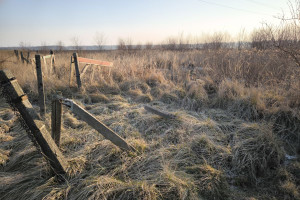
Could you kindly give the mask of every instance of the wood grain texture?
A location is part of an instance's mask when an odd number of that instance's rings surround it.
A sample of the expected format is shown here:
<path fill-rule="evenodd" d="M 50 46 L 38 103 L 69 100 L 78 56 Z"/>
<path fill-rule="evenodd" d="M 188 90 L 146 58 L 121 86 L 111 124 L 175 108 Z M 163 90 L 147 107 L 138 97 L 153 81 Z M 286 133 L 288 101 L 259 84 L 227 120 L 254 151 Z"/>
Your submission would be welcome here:
<path fill-rule="evenodd" d="M 60 151 L 52 138 L 50 134 L 45 127 L 45 125 L 38 114 L 36 113 L 28 99 L 22 97 L 26 96 L 17 81 L 9 70 L 0 70 L 0 81 L 2 84 L 3 90 L 5 94 L 6 100 L 11 103 L 16 110 L 20 113 L 20 116 L 30 131 L 26 132 L 31 136 L 32 135 L 34 139 L 40 148 L 44 157 L 48 160 L 51 166 L 55 173 L 60 174 L 66 174 L 67 164 L 66 160 Z"/>
<path fill-rule="evenodd" d="M 88 124 L 95 129 L 107 139 L 122 149 L 132 151 L 137 151 L 131 146 L 122 138 L 116 133 L 104 124 L 97 119 L 91 114 L 89 113 L 84 109 L 80 106 L 74 102 L 73 101 L 72 112 L 77 115 L 84 121 Z"/>
<path fill-rule="evenodd" d="M 41 61 L 41 56 L 39 55 L 35 55 L 36 65 L 37 78 L 38 88 L 39 99 L 40 115 L 44 117 L 46 110 L 45 99 L 44 88 L 42 72 Z"/>
<path fill-rule="evenodd" d="M 103 66 L 107 66 L 109 67 L 113 65 L 113 64 L 112 62 L 104 61 L 96 60 L 87 58 L 79 57 L 78 58 L 78 62 L 83 63 L 98 65 Z"/>
<path fill-rule="evenodd" d="M 61 126 L 62 110 L 62 106 L 61 102 L 57 99 L 56 99 L 52 101 L 51 122 L 51 135 L 53 139 L 58 147 L 60 146 Z"/>
<path fill-rule="evenodd" d="M 76 76 L 77 86 L 80 90 L 81 87 L 81 83 L 80 74 L 79 68 L 78 55 L 77 53 L 73 53 L 73 56 L 75 67 Z"/>

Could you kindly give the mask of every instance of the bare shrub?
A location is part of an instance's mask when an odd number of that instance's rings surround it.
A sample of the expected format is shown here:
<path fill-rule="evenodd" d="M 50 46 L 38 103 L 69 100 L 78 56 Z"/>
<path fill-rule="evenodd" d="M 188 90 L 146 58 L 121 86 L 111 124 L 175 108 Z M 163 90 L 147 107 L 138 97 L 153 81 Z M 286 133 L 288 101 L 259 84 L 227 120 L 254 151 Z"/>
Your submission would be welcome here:
<path fill-rule="evenodd" d="M 106 42 L 106 39 L 104 33 L 96 32 L 94 39 L 95 42 L 98 48 L 98 50 L 103 50 L 105 42 Z"/>
<path fill-rule="evenodd" d="M 80 40 L 78 36 L 75 36 L 71 38 L 71 41 L 76 51 L 81 51 L 82 47 L 81 49 L 81 44 Z"/>
<path fill-rule="evenodd" d="M 222 48 L 227 47 L 226 44 L 227 46 L 226 42 L 229 42 L 229 38 L 230 36 L 226 33 L 218 32 L 220 33 L 215 33 L 212 35 L 208 36 L 208 37 L 203 45 L 203 49 L 205 49 L 218 50 Z"/>
<path fill-rule="evenodd" d="M 276 47 L 282 53 L 286 55 L 293 60 L 298 67 L 300 67 L 300 35 L 300 2 L 299 0 L 295 0 L 294 2 L 289 1 L 288 3 L 290 10 L 289 16 L 286 16 L 285 12 L 280 18 L 281 22 L 278 26 L 273 25 L 265 24 L 265 28 L 274 47 Z"/>
<path fill-rule="evenodd" d="M 267 30 L 263 28 L 260 29 L 257 29 L 252 32 L 250 38 L 251 36 L 251 47 L 256 49 L 259 50 L 264 50 L 272 48 L 271 37 Z"/>
<path fill-rule="evenodd" d="M 64 47 L 64 43 L 60 40 L 59 42 L 58 40 L 56 47 L 57 45 L 57 49 L 60 53 L 61 52 L 65 49 Z"/>

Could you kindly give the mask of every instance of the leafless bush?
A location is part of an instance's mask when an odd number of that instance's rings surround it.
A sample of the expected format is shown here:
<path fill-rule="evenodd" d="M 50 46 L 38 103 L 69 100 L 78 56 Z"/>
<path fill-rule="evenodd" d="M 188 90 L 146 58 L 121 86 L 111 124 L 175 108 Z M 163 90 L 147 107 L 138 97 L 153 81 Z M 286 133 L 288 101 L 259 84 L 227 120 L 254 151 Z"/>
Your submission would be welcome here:
<path fill-rule="evenodd" d="M 266 32 L 269 36 L 273 46 L 277 48 L 282 53 L 286 55 L 293 60 L 298 67 L 300 67 L 300 2 L 299 0 L 295 0 L 294 2 L 289 1 L 289 3 L 290 11 L 289 16 L 286 16 L 284 12 L 280 18 L 279 16 L 279 20 L 282 20 L 280 24 L 276 26 L 275 25 L 265 24 L 265 28 Z"/>
<path fill-rule="evenodd" d="M 220 32 L 216 33 L 213 33 L 215 34 L 208 36 L 208 37 L 203 45 L 203 49 L 220 50 L 218 49 L 229 47 L 227 45 L 228 41 L 229 43 L 230 37 L 228 34 Z"/>
<path fill-rule="evenodd" d="M 71 37 L 71 41 L 76 51 L 81 51 L 81 46 L 79 37 L 75 36 L 72 38 Z"/>
<path fill-rule="evenodd" d="M 20 49 L 24 51 L 27 50 L 29 50 L 30 46 L 30 44 L 26 42 L 22 41 L 19 43 L 19 45 Z"/>
<path fill-rule="evenodd" d="M 240 50 L 248 47 L 248 41 L 247 43 L 248 35 L 245 30 L 246 29 L 241 29 L 239 33 L 238 32 L 237 41 L 237 46 L 238 50 Z"/>
<path fill-rule="evenodd" d="M 104 33 L 102 33 L 96 32 L 94 39 L 95 42 L 99 50 L 103 50 L 104 44 L 106 40 Z"/>
<path fill-rule="evenodd" d="M 57 43 L 57 49 L 60 53 L 61 52 L 64 50 L 64 44 L 60 39 Z"/>
<path fill-rule="evenodd" d="M 266 29 L 262 28 L 261 29 L 257 29 L 253 31 L 250 37 L 251 37 L 251 47 L 256 49 L 259 50 L 264 50 L 268 49 L 272 47 L 270 34 L 269 33 Z"/>
<path fill-rule="evenodd" d="M 127 38 L 126 40 L 122 38 L 119 38 L 118 43 L 118 50 L 131 50 L 133 49 L 132 40 L 131 38 Z"/>

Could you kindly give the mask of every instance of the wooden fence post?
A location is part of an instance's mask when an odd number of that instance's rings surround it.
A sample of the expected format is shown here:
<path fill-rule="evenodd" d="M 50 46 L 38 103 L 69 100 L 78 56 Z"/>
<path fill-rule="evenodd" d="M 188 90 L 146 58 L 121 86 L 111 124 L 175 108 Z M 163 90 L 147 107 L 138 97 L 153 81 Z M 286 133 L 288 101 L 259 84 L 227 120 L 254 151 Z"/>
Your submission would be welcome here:
<path fill-rule="evenodd" d="M 58 147 L 60 146 L 60 141 L 61 129 L 61 125 L 62 109 L 62 105 L 60 101 L 61 100 L 56 99 L 52 101 L 52 105 L 51 120 L 51 135 L 53 139 Z"/>
<path fill-rule="evenodd" d="M 36 65 L 37 78 L 38 86 L 39 99 L 40 113 L 43 118 L 44 116 L 46 111 L 45 102 L 44 88 L 43 81 L 42 73 L 41 62 L 41 56 L 39 55 L 35 55 Z"/>
<path fill-rule="evenodd" d="M 20 53 L 22 63 L 24 63 L 24 58 L 22 50 Z"/>
<path fill-rule="evenodd" d="M 50 55 L 52 56 L 51 61 L 53 63 L 50 63 L 54 65 L 55 63 L 55 55 L 53 50 L 50 50 Z"/>
<path fill-rule="evenodd" d="M 74 73 L 73 69 L 72 65 L 73 67 L 73 56 L 71 56 L 70 69 L 70 73 L 69 86 L 71 86 L 73 77 L 73 73 Z"/>
<path fill-rule="evenodd" d="M 116 145 L 122 149 L 136 152 L 136 149 L 130 145 L 122 138 L 112 130 L 93 116 L 93 115 L 89 113 L 84 109 L 80 106 L 71 100 L 67 99 L 62 99 L 63 104 L 71 108 L 71 111 L 75 114 L 80 117 L 80 119 L 84 121 L 96 130 L 106 138 Z"/>
<path fill-rule="evenodd" d="M 15 78 L 9 70 L 0 70 L 0 81 L 6 101 L 20 113 L 20 116 L 23 120 L 26 126 L 29 129 L 27 133 L 34 138 L 34 139 L 39 146 L 42 152 L 42 154 L 49 162 L 52 168 L 56 174 L 65 174 L 67 169 L 68 165 L 66 160 L 57 146 L 51 137 L 50 133 L 46 129 L 45 125 L 39 116 L 35 111 L 28 99 L 26 94 L 25 94 Z"/>
<path fill-rule="evenodd" d="M 29 64 L 30 52 L 28 50 L 27 55 L 27 59 L 26 60 L 27 64 Z"/>
<path fill-rule="evenodd" d="M 50 63 L 50 73 L 51 75 L 53 71 L 53 67 L 55 60 L 54 52 L 51 50 L 50 51 L 50 56 L 51 54 Z"/>
<path fill-rule="evenodd" d="M 160 116 L 167 119 L 175 119 L 176 117 L 177 116 L 167 112 L 164 112 L 162 111 L 146 105 L 145 104 L 144 109 L 150 112 Z"/>
<path fill-rule="evenodd" d="M 15 55 L 19 61 L 20 58 L 19 55 L 19 51 L 18 50 L 14 50 Z"/>
<path fill-rule="evenodd" d="M 81 84 L 80 73 L 79 68 L 78 55 L 77 53 L 73 53 L 74 62 L 75 66 L 76 75 L 77 85 L 79 89 L 81 88 Z"/>

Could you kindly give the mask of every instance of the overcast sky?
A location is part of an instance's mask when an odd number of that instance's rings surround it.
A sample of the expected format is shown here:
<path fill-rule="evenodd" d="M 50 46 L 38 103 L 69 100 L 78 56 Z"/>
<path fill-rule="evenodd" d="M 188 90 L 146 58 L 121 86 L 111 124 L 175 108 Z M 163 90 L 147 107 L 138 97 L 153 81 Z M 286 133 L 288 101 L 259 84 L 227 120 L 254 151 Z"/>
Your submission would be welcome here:
<path fill-rule="evenodd" d="M 176 36 L 180 34 L 198 36 L 205 34 L 222 31 L 235 35 L 244 27 L 247 32 L 259 27 L 262 22 L 274 23 L 278 20 L 273 17 L 280 15 L 283 11 L 287 12 L 287 0 L 126 0 L 107 0 L 107 1 L 95 0 L 0 0 L 0 46 L 18 46 L 21 41 L 32 46 L 38 46 L 42 44 L 52 45 L 61 40 L 66 45 L 72 45 L 71 38 L 77 37 L 81 45 L 91 45 L 95 44 L 94 38 L 96 33 L 103 33 L 106 37 L 106 44 L 116 44 L 119 38 L 130 38 L 135 43 L 144 43 L 150 41 L 156 43 L 160 42 L 170 36 Z"/>

